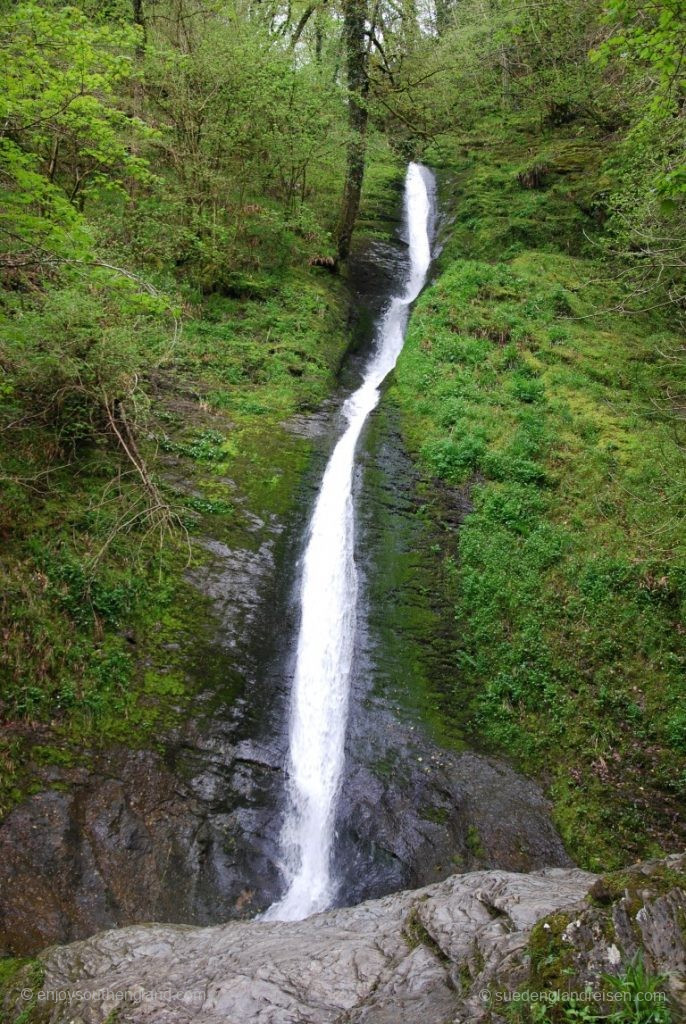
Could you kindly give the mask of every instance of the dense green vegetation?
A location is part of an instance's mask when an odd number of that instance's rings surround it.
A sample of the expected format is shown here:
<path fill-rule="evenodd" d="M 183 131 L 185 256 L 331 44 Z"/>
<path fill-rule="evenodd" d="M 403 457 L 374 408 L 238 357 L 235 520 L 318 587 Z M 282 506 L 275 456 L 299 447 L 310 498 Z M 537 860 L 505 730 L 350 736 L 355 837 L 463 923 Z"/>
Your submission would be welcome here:
<path fill-rule="evenodd" d="M 249 518 L 288 510 L 310 446 L 282 428 L 290 414 L 315 409 L 332 387 L 346 344 L 345 263 L 354 225 L 368 231 L 408 156 L 436 166 L 445 220 L 438 278 L 420 301 L 388 399 L 398 406 L 406 439 L 428 481 L 442 481 L 428 536 L 442 535 L 437 573 L 454 606 L 455 659 L 432 716 L 445 719 L 440 735 L 466 734 L 546 780 L 569 851 L 585 866 L 606 867 L 680 843 L 679 807 L 686 788 L 686 718 L 684 712 L 683 336 L 686 169 L 683 54 L 686 14 L 682 0 L 568 0 L 520 5 L 442 0 L 429 8 L 352 0 L 290 5 L 202 0 L 96 4 L 26 1 L 0 4 L 0 46 L 6 71 L 0 103 L 0 446 L 2 808 L 31 786 L 30 761 L 69 760 L 98 743 L 151 741 L 172 717 L 186 714 L 195 684 L 187 671 L 204 616 L 183 580 L 187 562 L 204 557 L 193 539 L 207 532 L 230 543 L 255 544 Z M 447 486 L 469 492 L 474 508 L 459 532 L 442 521 Z"/>
<path fill-rule="evenodd" d="M 219 297 L 205 303 L 203 320 L 189 320 L 176 347 L 173 366 L 156 366 L 136 456 L 156 469 L 152 485 L 170 523 L 154 520 L 155 506 L 140 477 L 107 437 L 85 440 L 59 431 L 60 446 L 43 477 L 45 425 L 26 425 L 19 443 L 7 450 L 8 469 L 18 474 L 6 483 L 3 614 L 6 623 L 3 654 L 3 697 L 6 719 L 4 793 L 9 802 L 17 795 L 15 771 L 27 758 L 26 743 L 31 742 L 34 760 L 71 758 L 89 745 L 115 741 L 150 743 L 173 715 L 184 714 L 195 685 L 188 669 L 211 635 L 213 624 L 197 594 L 184 581 L 186 568 L 205 557 L 192 539 L 209 533 L 222 541 L 252 547 L 251 517 L 283 513 L 294 500 L 294 480 L 307 455 L 308 443 L 289 434 L 280 424 L 292 412 L 322 400 L 344 348 L 342 303 L 334 290 L 291 274 L 269 295 L 256 299 Z M 170 655 L 170 646 L 181 643 L 181 652 Z"/>
<path fill-rule="evenodd" d="M 338 279 L 309 261 L 331 259 L 342 177 L 345 96 L 322 85 L 331 62 L 296 63 L 288 40 L 277 43 L 268 18 L 214 3 L 197 10 L 173 4 L 148 10 L 144 34 L 126 6 L 8 4 L 0 19 L 0 42 L 7 71 L 2 98 L 0 309 L 0 529 L 2 533 L 2 776 L 0 805 L 7 808 L 31 783 L 30 761 L 68 763 L 103 742 L 151 743 L 187 708 L 195 686 L 192 665 L 213 624 L 184 580 L 187 565 L 205 557 L 193 540 L 206 534 L 246 547 L 256 544 L 250 523 L 288 509 L 310 445 L 280 426 L 294 412 L 316 408 L 328 392 L 347 342 L 344 291 Z M 394 170 L 381 137 L 369 140 L 379 159 L 368 181 L 371 198 Z"/>
<path fill-rule="evenodd" d="M 680 732 L 683 666 L 679 624 L 685 585 L 680 497 L 684 486 L 684 467 L 669 415 L 660 414 L 661 387 L 669 380 L 681 339 L 653 317 L 626 319 L 602 307 L 615 293 L 596 264 L 556 252 L 526 248 L 508 261 L 466 260 L 454 263 L 425 294 L 414 318 L 394 391 L 406 412 L 408 434 L 429 470 L 454 485 L 478 476 L 471 492 L 474 509 L 445 553 L 446 582 L 458 589 L 456 622 L 461 648 L 452 699 L 457 707 L 471 694 L 474 731 L 550 780 L 564 836 L 575 855 L 594 868 L 654 849 L 661 839 L 673 839 L 669 825 L 683 793 L 684 750 Z"/>
<path fill-rule="evenodd" d="M 685 480 L 682 430 L 683 348 L 678 276 L 658 281 L 652 254 L 631 251 L 620 263 L 608 255 L 640 228 L 619 215 L 625 207 L 649 217 L 641 203 L 652 194 L 651 231 L 674 206 L 660 203 L 670 177 L 655 159 L 637 183 L 633 134 L 615 127 L 630 115 L 618 90 L 598 72 L 599 58 L 580 69 L 560 38 L 554 78 L 545 66 L 510 79 L 506 113 L 497 113 L 473 98 L 457 140 L 443 136 L 428 152 L 443 172 L 443 200 L 455 212 L 438 279 L 420 299 L 390 395 L 401 406 L 407 438 L 428 472 L 472 494 L 473 510 L 458 532 L 445 531 L 442 588 L 454 598 L 458 653 L 453 685 L 444 688 L 443 714 L 464 724 L 475 740 L 512 756 L 527 770 L 546 778 L 566 845 L 579 862 L 596 869 L 679 845 L 683 835 L 679 819 L 685 793 L 686 753 L 683 742 L 684 614 L 686 571 L 682 502 Z M 608 60 L 614 40 L 596 48 Z M 655 95 L 640 115 L 650 121 Z M 584 38 L 595 28 L 585 21 Z"/>

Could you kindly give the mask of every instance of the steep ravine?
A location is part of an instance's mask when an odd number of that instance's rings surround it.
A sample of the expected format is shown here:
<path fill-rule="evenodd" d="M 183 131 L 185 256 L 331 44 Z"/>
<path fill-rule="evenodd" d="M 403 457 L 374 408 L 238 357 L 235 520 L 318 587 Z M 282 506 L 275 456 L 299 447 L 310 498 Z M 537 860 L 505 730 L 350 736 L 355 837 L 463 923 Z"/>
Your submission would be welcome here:
<path fill-rule="evenodd" d="M 191 668 L 199 680 L 196 700 L 185 724 L 160 737 L 157 748 L 132 750 L 122 746 L 92 755 L 89 765 L 50 765 L 43 773 L 44 786 L 13 810 L 0 826 L 0 945 L 6 953 L 32 954 L 51 943 L 73 941 L 101 929 L 149 920 L 206 925 L 254 915 L 280 894 L 277 841 L 283 802 L 287 712 L 295 618 L 293 594 L 304 529 L 323 465 L 333 443 L 334 411 L 340 395 L 318 414 L 287 423 L 302 469 L 292 474 L 292 512 L 260 518 L 246 511 L 248 544 L 234 546 L 225 537 L 205 537 L 208 563 L 189 572 L 189 583 L 215 607 L 214 633 Z M 439 607 L 424 574 L 402 573 L 384 595 L 374 584 L 376 572 L 387 573 L 389 543 L 401 563 L 427 545 L 413 470 L 383 402 L 363 439 L 363 463 L 357 482 L 360 523 L 358 558 L 365 574 L 363 610 L 337 837 L 338 903 L 346 905 L 408 886 L 423 885 L 473 867 L 525 870 L 569 864 L 539 787 L 497 761 L 466 750 L 447 749 L 434 729 L 427 729 L 427 703 L 412 703 L 413 691 L 441 687 L 445 664 L 435 653 L 451 609 Z M 360 246 L 349 278 L 358 344 L 343 370 L 339 389 L 344 395 L 356 379 L 365 351 L 365 326 L 386 299 L 390 282 L 404 257 L 404 247 L 393 239 Z M 404 630 L 397 608 L 409 609 L 414 625 Z M 380 628 L 385 618 L 393 635 Z"/>

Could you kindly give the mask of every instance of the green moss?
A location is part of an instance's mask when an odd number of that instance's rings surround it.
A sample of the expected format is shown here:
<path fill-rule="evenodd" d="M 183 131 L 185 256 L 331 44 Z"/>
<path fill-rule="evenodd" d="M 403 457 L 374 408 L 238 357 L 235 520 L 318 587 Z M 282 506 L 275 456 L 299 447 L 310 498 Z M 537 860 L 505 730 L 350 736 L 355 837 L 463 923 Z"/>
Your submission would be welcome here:
<path fill-rule="evenodd" d="M 577 939 L 573 945 L 563 938 L 573 917 L 564 912 L 553 914 L 536 923 L 530 935 L 527 947 L 529 966 L 528 978 L 511 1003 L 513 1021 L 528 1024 L 538 1019 L 530 1014 L 534 1001 L 547 1008 L 543 1020 L 560 1023 L 578 1019 L 605 1020 L 605 1015 L 594 1012 L 602 1004 L 576 998 L 582 987 L 573 962 L 581 950 Z M 579 911 L 586 928 L 579 933 L 589 943 L 587 950 L 596 945 L 601 934 L 609 945 L 617 943 L 614 925 L 619 904 L 622 910 L 629 913 L 632 923 L 647 897 L 652 899 L 683 885 L 683 875 L 657 864 L 648 864 L 627 872 L 616 872 L 598 879 L 589 893 L 588 901 L 594 910 Z M 655 1020 L 668 1022 L 671 1018 L 666 996 L 659 1001 L 651 994 L 661 992 L 667 978 L 650 974 L 645 968 L 642 954 L 643 938 L 640 928 L 635 926 L 638 954 L 624 963 L 619 973 L 603 974 L 589 988 L 594 994 L 623 992 L 624 1002 L 612 1016 L 613 1020 L 631 1022 L 653 1019 L 653 1011 L 659 1007 Z"/>
<path fill-rule="evenodd" d="M 625 901 L 625 906 L 634 916 L 644 904 L 646 899 L 654 899 L 678 889 L 686 892 L 686 872 L 666 866 L 649 862 L 632 870 L 614 872 L 602 875 L 589 893 L 589 902 L 597 906 L 605 907 L 621 899 Z"/>
<path fill-rule="evenodd" d="M 482 860 L 486 858 L 486 853 L 478 830 L 475 825 L 470 825 L 467 831 L 466 840 L 467 846 L 472 856 L 477 860 Z"/>
<path fill-rule="evenodd" d="M 37 744 L 32 747 L 32 757 L 35 763 L 39 765 L 56 765 L 62 767 L 67 767 L 72 765 L 74 761 L 74 756 L 73 751 L 67 750 L 59 747 Z"/>
<path fill-rule="evenodd" d="M 14 981 L 19 973 L 30 964 L 36 962 L 25 958 L 3 957 L 0 960 L 0 990 L 3 994 Z"/>
<path fill-rule="evenodd" d="M 392 750 L 387 752 L 384 756 L 374 761 L 371 767 L 375 774 L 381 779 L 387 780 L 395 776 L 398 770 L 402 770 L 399 762 L 400 760 L 398 753 Z"/>
<path fill-rule="evenodd" d="M 467 963 L 461 963 L 458 968 L 458 973 L 460 989 L 460 994 L 466 997 L 469 993 L 472 985 L 472 978 Z"/>
<path fill-rule="evenodd" d="M 47 1018 L 48 1006 L 38 1002 L 38 993 L 42 986 L 44 973 L 42 966 L 38 960 L 15 958 L 0 958 L 0 1008 L 3 1024 L 39 1024 Z"/>
<path fill-rule="evenodd" d="M 450 563 L 436 558 L 443 532 L 440 522 L 443 506 L 435 495 L 426 493 L 423 484 L 398 452 L 388 463 L 386 442 L 398 432 L 397 410 L 386 401 L 373 417 L 365 441 L 364 471 L 365 543 L 370 545 L 363 557 L 370 570 L 367 574 L 369 621 L 376 649 L 373 691 L 391 704 L 400 715 L 410 720 L 420 718 L 440 744 L 460 750 L 464 744 L 460 716 L 453 714 L 454 692 L 450 669 L 455 654 L 456 642 L 453 630 L 452 577 Z M 388 500 L 389 493 L 401 496 L 397 502 Z"/>
<path fill-rule="evenodd" d="M 563 941 L 563 934 L 573 918 L 569 913 L 560 912 L 551 915 L 535 924 L 530 936 L 527 949 L 530 957 L 530 972 L 529 979 L 531 989 L 541 991 L 565 991 L 568 986 L 573 960 L 571 947 Z"/>
<path fill-rule="evenodd" d="M 450 819 L 450 812 L 448 808 L 431 806 L 428 806 L 420 810 L 420 816 L 424 819 L 439 824 L 446 824 Z"/>
<path fill-rule="evenodd" d="M 216 625 L 210 603 L 184 580 L 189 567 L 197 569 L 212 557 L 197 541 L 208 535 L 227 546 L 255 550 L 263 543 L 269 524 L 291 512 L 312 446 L 282 425 L 294 413 L 317 406 L 332 387 L 346 346 L 344 286 L 330 275 L 294 269 L 270 280 L 270 288 L 237 298 L 213 296 L 193 310 L 169 362 L 156 371 L 140 452 L 188 534 L 168 535 L 161 549 L 158 537 L 148 533 L 139 488 L 113 447 L 100 444 L 74 462 L 50 470 L 49 485 L 24 506 L 13 491 L 13 517 L 0 562 L 0 617 L 7 626 L 0 665 L 3 676 L 3 714 L 8 724 L 1 746 L 0 814 L 36 787 L 46 765 L 67 769 L 75 763 L 88 763 L 93 752 L 115 742 L 132 747 L 158 746 L 188 715 L 197 690 L 215 686 L 218 701 L 231 703 L 244 684 L 214 645 Z M 13 448 L 11 473 L 28 476 L 41 469 L 38 453 L 50 444 L 33 421 Z"/>
<path fill-rule="evenodd" d="M 421 921 L 418 914 L 417 907 L 412 907 L 409 912 L 404 923 L 403 933 L 410 948 L 414 949 L 420 946 L 427 947 L 442 963 L 449 963 L 450 959 L 446 955 L 439 945 L 430 934 Z"/>
<path fill-rule="evenodd" d="M 446 486 L 470 490 L 473 510 L 457 530 L 439 500 L 432 500 L 443 528 L 438 536 L 433 573 L 442 565 L 450 577 L 456 645 L 445 671 L 448 697 L 436 711 L 443 722 L 457 721 L 471 742 L 511 755 L 526 772 L 544 776 L 554 803 L 555 819 L 573 858 L 592 869 L 611 868 L 674 844 L 672 817 L 686 790 L 686 763 L 678 712 L 684 697 L 686 579 L 680 497 L 686 484 L 686 469 L 676 436 L 668 396 L 680 393 L 678 362 L 679 338 L 657 312 L 629 317 L 617 310 L 630 301 L 582 240 L 595 229 L 580 194 L 595 187 L 598 144 L 582 145 L 568 137 L 542 139 L 514 132 L 496 137 L 467 160 L 441 156 L 450 165 L 441 191 L 456 213 L 456 228 L 440 259 L 441 274 L 419 299 L 388 396 L 400 411 L 402 431 L 424 474 L 439 479 L 432 493 L 443 494 Z M 522 189 L 515 173 L 524 156 L 551 168 L 550 185 L 540 190 Z"/>

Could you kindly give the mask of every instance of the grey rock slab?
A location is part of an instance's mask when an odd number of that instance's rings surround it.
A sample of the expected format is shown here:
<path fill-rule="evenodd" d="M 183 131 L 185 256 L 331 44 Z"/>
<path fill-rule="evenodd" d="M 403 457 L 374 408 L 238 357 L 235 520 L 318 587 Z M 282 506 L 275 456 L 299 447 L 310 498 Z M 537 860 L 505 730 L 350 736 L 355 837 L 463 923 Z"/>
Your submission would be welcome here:
<path fill-rule="evenodd" d="M 483 942 L 489 943 L 513 932 L 528 932 L 539 919 L 556 910 L 574 903 L 590 888 L 595 878 L 593 874 L 579 870 L 548 869 L 532 874 L 517 874 L 499 871 L 473 873 L 467 876 L 455 876 L 443 883 L 424 901 L 417 904 L 418 919 L 446 957 L 457 962 L 466 958 L 473 948 L 475 934 Z M 467 887 L 461 882 L 465 878 L 476 880 Z"/>
<path fill-rule="evenodd" d="M 117 1021 L 175 1024 L 197 1021 L 213 1024 L 376 1024 L 420 1020 L 425 1024 L 441 1024 L 454 1018 L 462 1003 L 455 969 L 477 946 L 481 951 L 481 973 L 492 972 L 502 959 L 521 949 L 532 924 L 542 916 L 583 898 L 596 877 L 580 870 L 559 870 L 525 875 L 503 872 L 474 872 L 412 892 L 403 892 L 351 908 L 330 911 L 296 923 L 236 922 L 209 928 L 147 925 L 100 933 L 91 939 L 47 951 L 41 958 L 46 974 L 41 998 L 51 1009 L 49 1020 L 57 1024 L 74 1019 L 74 1009 L 85 1024 L 100 1024 L 120 1001 Z M 71 1007 L 63 1001 L 71 993 Z"/>

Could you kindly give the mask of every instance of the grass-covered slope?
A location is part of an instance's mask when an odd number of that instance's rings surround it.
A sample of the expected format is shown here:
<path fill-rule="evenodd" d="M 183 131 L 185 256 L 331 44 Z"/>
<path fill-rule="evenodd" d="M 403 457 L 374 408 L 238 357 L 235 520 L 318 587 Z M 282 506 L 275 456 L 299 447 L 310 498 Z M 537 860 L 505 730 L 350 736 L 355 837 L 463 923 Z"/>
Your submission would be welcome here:
<path fill-rule="evenodd" d="M 210 299 L 190 312 L 168 358 L 146 366 L 138 432 L 138 451 L 175 520 L 171 533 L 151 529 L 150 503 L 134 470 L 115 444 L 72 416 L 56 431 L 54 423 L 12 415 L 13 392 L 4 396 L 3 422 L 7 444 L 2 454 L 0 602 L 3 642 L 0 660 L 2 730 L 0 736 L 0 814 L 34 785 L 34 765 L 87 759 L 92 748 L 115 742 L 144 746 L 161 742 L 168 726 L 191 715 L 194 691 L 209 683 L 205 648 L 217 627 L 208 604 L 186 580 L 186 570 L 208 557 L 197 541 L 207 535 L 231 547 L 251 548 L 260 542 L 253 524 L 284 514 L 293 503 L 310 444 L 282 426 L 291 414 L 316 407 L 330 390 L 347 343 L 345 295 L 341 284 L 320 271 L 292 271 L 277 278 L 255 275 L 253 294 Z M 4 330 L 11 330 L 21 312 L 4 309 Z M 221 674 L 225 690 L 232 666 L 224 664 Z M 74 310 L 69 329 L 76 331 Z"/>
<path fill-rule="evenodd" d="M 677 812 L 686 791 L 686 718 L 683 711 L 686 568 L 682 498 L 686 481 L 677 357 L 684 340 L 666 328 L 659 311 L 629 315 L 632 303 L 587 237 L 594 231 L 601 144 L 579 143 L 571 131 L 550 135 L 486 129 L 468 141 L 460 156 L 442 153 L 444 196 L 455 218 L 437 279 L 418 302 L 390 394 L 401 409 L 405 434 L 426 473 L 454 485 L 470 482 L 473 510 L 458 531 L 446 526 L 442 556 L 446 591 L 457 594 L 454 626 L 460 648 L 442 713 L 460 720 L 477 741 L 514 758 L 525 770 L 545 777 L 554 800 L 556 817 L 571 854 L 593 868 L 615 865 L 681 842 Z"/>

